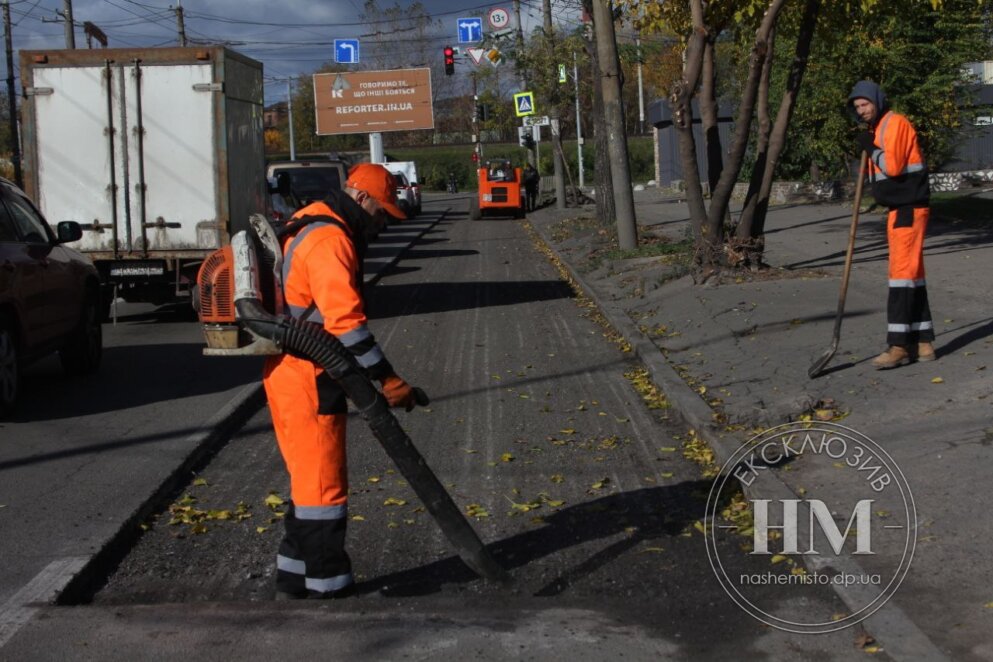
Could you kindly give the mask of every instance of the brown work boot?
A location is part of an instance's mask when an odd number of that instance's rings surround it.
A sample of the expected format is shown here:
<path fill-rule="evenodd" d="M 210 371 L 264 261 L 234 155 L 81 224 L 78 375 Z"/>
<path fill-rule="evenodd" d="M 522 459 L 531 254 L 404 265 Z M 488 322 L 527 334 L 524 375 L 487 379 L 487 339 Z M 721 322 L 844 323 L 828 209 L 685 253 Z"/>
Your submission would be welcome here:
<path fill-rule="evenodd" d="M 890 346 L 888 350 L 884 352 L 872 360 L 872 365 L 877 369 L 889 369 L 910 363 L 910 356 L 906 348 L 901 346 Z"/>
<path fill-rule="evenodd" d="M 917 361 L 921 362 L 934 361 L 936 358 L 936 354 L 932 343 L 928 342 L 920 342 L 917 346 Z"/>

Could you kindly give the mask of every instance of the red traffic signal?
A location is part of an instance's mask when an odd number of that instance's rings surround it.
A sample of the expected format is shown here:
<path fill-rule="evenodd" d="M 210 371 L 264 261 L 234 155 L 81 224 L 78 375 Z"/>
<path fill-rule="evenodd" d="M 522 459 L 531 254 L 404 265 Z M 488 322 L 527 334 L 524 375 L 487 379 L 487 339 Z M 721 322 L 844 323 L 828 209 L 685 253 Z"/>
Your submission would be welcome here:
<path fill-rule="evenodd" d="M 444 46 L 444 53 L 445 75 L 451 75 L 454 73 L 454 49 L 450 46 Z"/>

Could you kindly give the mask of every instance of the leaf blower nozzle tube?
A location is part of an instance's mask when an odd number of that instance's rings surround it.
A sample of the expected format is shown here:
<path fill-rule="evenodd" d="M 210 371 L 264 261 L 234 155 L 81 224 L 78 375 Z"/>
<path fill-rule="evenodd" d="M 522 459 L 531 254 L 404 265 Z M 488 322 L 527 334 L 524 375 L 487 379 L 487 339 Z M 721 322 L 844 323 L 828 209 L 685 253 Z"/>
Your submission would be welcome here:
<path fill-rule="evenodd" d="M 386 400 L 361 370 L 349 352 L 334 335 L 326 331 L 321 325 L 290 318 L 277 318 L 265 310 L 258 298 L 241 298 L 234 301 L 239 321 L 250 333 L 273 342 L 287 353 L 307 359 L 324 368 L 327 373 L 338 382 L 370 427 L 373 433 L 433 517 L 465 563 L 479 575 L 492 581 L 508 584 L 511 576 L 493 558 L 390 410 Z"/>

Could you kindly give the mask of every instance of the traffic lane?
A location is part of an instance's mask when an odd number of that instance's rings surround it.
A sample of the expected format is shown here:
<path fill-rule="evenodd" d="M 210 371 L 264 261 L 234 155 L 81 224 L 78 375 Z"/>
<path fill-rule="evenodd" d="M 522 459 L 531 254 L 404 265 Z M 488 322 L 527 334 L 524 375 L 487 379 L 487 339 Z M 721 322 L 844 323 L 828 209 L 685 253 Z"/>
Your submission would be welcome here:
<path fill-rule="evenodd" d="M 100 371 L 91 377 L 75 379 L 65 378 L 54 356 L 26 371 L 24 386 L 25 397 L 11 419 L 0 424 L 0 439 L 17 440 L 12 444 L 0 444 L 0 469 L 5 475 L 0 487 L 0 523 L 7 535 L 0 543 L 0 552 L 11 561 L 0 574 L 0 607 L 50 563 L 88 558 L 111 540 L 121 523 L 146 501 L 163 481 L 197 449 L 204 436 L 204 425 L 219 413 L 237 406 L 257 389 L 262 366 L 260 357 L 203 357 L 203 335 L 192 309 L 186 302 L 167 306 L 119 303 L 115 322 L 104 325 L 105 356 Z M 382 251 L 366 260 L 366 274 L 374 279 L 417 237 L 447 212 L 446 206 L 434 206 L 417 219 L 392 226 L 371 245 Z"/>
<path fill-rule="evenodd" d="M 429 463 L 501 563 L 511 569 L 517 581 L 509 596 L 545 596 L 555 607 L 591 601 L 609 611 L 618 600 L 637 606 L 631 618 L 656 632 L 703 650 L 756 651 L 796 644 L 798 638 L 768 630 L 737 609 L 714 580 L 696 523 L 703 519 L 710 482 L 678 452 L 680 431 L 664 421 L 664 410 L 650 410 L 630 382 L 639 367 L 608 340 L 515 223 L 444 221 L 432 232 L 458 254 L 426 261 L 418 272 L 391 272 L 375 290 L 373 329 L 400 374 L 432 395 L 431 406 L 397 415 Z M 287 479 L 270 431 L 266 412 L 260 412 L 247 432 L 238 434 L 159 516 L 95 601 L 100 604 L 271 599 L 273 559 L 280 535 L 279 500 L 287 498 Z M 349 451 L 351 484 L 349 544 L 358 581 L 358 598 L 334 608 L 355 610 L 371 599 L 405 599 L 428 596 L 462 600 L 470 612 L 509 594 L 474 577 L 461 562 L 360 419 L 351 417 Z M 812 609 L 827 616 L 845 611 L 829 590 L 810 600 L 779 600 L 779 610 Z M 452 288 L 452 295 L 439 306 L 436 283 L 480 284 Z M 502 293 L 524 282 L 531 293 L 515 301 Z M 851 640 L 844 634 L 819 639 L 824 648 Z M 769 562 L 741 560 L 742 566 L 765 572 Z M 727 535 L 720 544 L 737 548 L 742 539 Z M 715 641 L 712 628 L 720 626 L 721 641 Z M 407 254 L 416 261 L 419 246 Z"/>
<path fill-rule="evenodd" d="M 0 569 L 0 605 L 51 562 L 63 558 L 94 554 L 150 493 L 192 451 L 191 435 L 261 374 L 260 359 L 211 360 L 202 355 L 202 333 L 186 309 L 124 304 L 117 325 L 104 324 L 105 355 L 97 374 L 72 379 L 63 374 L 57 357 L 50 357 L 26 370 L 21 402 L 12 416 L 0 424 L 0 526 L 0 556 L 5 562 Z"/>

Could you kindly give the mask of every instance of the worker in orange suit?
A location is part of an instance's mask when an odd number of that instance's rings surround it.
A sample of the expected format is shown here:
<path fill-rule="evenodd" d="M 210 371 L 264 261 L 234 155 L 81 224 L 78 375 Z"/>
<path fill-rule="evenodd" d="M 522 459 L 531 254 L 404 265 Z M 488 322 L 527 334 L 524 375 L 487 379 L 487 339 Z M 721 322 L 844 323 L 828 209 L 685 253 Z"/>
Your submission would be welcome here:
<path fill-rule="evenodd" d="M 277 555 L 276 598 L 339 597 L 348 594 L 353 586 L 350 558 L 345 550 L 348 491 L 346 459 L 346 428 L 347 406 L 344 391 L 322 368 L 308 360 L 287 354 L 268 358 L 263 379 L 278 444 L 290 477 L 291 504 L 285 516 L 285 533 Z M 328 196 L 297 211 L 289 221 L 283 241 L 283 284 L 285 305 L 290 316 L 319 324 L 341 341 L 372 380 L 379 380 L 388 404 L 410 411 L 416 402 L 412 387 L 398 377 L 367 326 L 362 293 L 362 256 L 367 238 L 384 225 L 387 214 L 401 220 L 406 217 L 396 204 L 396 188 L 392 175 L 379 164 L 359 164 L 351 169 L 343 191 L 331 191 Z"/>
<path fill-rule="evenodd" d="M 876 202 L 889 208 L 887 219 L 887 235 L 889 250 L 889 288 L 887 310 L 887 349 L 871 362 L 878 369 L 889 369 L 915 361 L 930 361 L 935 359 L 933 323 L 929 307 L 923 259 L 923 245 L 930 212 L 929 205 L 930 195 L 928 170 L 915 128 L 905 116 L 890 110 L 883 90 L 875 82 L 864 80 L 855 85 L 848 99 L 849 107 L 869 128 L 856 136 L 857 143 L 868 155 L 869 179 Z"/>

